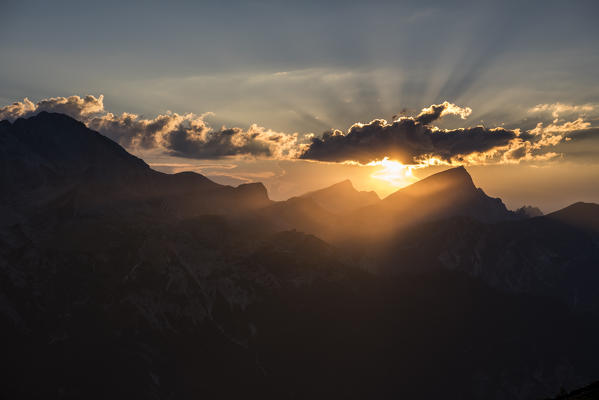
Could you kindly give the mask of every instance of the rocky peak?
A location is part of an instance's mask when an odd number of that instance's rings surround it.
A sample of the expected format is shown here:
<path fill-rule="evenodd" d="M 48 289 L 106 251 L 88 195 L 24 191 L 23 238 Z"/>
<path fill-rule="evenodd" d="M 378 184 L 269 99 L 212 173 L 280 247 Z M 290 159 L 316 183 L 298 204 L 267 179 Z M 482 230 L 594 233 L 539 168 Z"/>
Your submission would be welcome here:
<path fill-rule="evenodd" d="M 243 203 L 244 207 L 251 208 L 258 208 L 265 207 L 273 202 L 269 199 L 266 187 L 260 182 L 250 183 L 242 184 L 236 187 L 235 191 L 240 198 Z"/>

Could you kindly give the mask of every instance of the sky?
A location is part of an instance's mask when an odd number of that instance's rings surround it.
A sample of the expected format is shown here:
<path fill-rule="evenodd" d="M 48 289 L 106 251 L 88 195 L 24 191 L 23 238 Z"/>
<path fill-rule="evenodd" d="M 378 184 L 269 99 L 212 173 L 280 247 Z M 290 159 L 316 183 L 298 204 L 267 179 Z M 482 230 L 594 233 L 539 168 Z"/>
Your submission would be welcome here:
<path fill-rule="evenodd" d="M 113 139 L 160 171 L 194 170 L 227 185 L 262 180 L 273 199 L 283 199 L 349 178 L 359 190 L 376 190 L 381 197 L 421 178 L 454 165 L 465 165 L 477 184 L 490 195 L 500 197 L 513 209 L 529 203 L 549 212 L 577 201 L 599 202 L 599 12 L 598 1 L 542 1 L 518 2 L 372 1 L 289 2 L 254 1 L 151 2 L 19 1 L 0 1 L 0 118 L 12 119 L 44 110 L 65 112 Z"/>

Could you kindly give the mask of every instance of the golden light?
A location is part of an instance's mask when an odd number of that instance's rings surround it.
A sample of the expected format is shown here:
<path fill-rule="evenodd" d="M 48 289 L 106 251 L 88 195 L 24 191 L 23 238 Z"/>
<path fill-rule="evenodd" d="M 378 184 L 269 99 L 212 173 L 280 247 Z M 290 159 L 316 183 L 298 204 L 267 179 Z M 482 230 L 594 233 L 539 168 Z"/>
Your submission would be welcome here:
<path fill-rule="evenodd" d="M 385 181 L 390 185 L 394 187 L 402 187 L 408 185 L 417 181 L 418 179 L 412 175 L 412 170 L 418 166 L 409 165 L 405 165 L 400 162 L 389 160 L 386 156 L 383 160 L 370 162 L 366 165 L 373 166 L 381 166 L 382 168 L 374 172 L 371 176 L 371 178 L 377 179 Z"/>

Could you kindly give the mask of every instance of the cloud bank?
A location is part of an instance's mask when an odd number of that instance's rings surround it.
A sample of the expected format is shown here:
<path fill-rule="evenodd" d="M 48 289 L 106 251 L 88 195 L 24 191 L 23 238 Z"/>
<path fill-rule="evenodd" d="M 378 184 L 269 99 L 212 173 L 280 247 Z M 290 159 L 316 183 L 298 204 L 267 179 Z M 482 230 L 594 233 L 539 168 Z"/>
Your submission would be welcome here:
<path fill-rule="evenodd" d="M 277 132 L 253 124 L 248 129 L 230 128 L 212 129 L 204 119 L 207 114 L 197 115 L 192 113 L 182 114 L 168 112 L 149 119 L 131 113 L 113 114 L 104 110 L 103 95 L 96 97 L 89 95 L 84 97 L 74 96 L 49 98 L 34 104 L 28 99 L 0 108 L 0 120 L 6 119 L 13 120 L 20 117 L 28 117 L 43 111 L 62 113 L 84 122 L 88 127 L 109 137 L 130 150 L 151 149 L 158 148 L 169 154 L 181 157 L 201 159 L 217 159 L 232 156 L 242 156 L 285 159 L 296 158 L 300 150 L 297 133 L 290 134 Z"/>
<path fill-rule="evenodd" d="M 0 108 L 0 120 L 31 116 L 43 111 L 64 113 L 83 122 L 89 127 L 111 138 L 130 150 L 158 149 L 169 155 L 195 159 L 219 159 L 231 157 L 242 157 L 276 159 L 299 159 L 330 162 L 350 162 L 366 164 L 387 159 L 398 161 L 406 165 L 516 163 L 525 160 L 546 160 L 559 155 L 547 150 L 569 139 L 570 134 L 590 128 L 591 124 L 581 116 L 569 122 L 559 118 L 561 113 L 588 112 L 594 110 L 592 105 L 540 104 L 530 109 L 529 113 L 550 113 L 555 119 L 548 124 L 538 123 L 534 129 L 522 132 L 518 129 L 490 128 L 479 126 L 454 129 L 440 129 L 432 123 L 450 114 L 465 120 L 472 113 L 472 109 L 445 102 L 424 108 L 416 116 L 402 116 L 390 123 L 382 119 L 376 119 L 366 124 L 356 123 L 346 132 L 331 130 L 320 135 L 276 132 L 254 124 L 245 129 L 235 127 L 214 129 L 205 121 L 206 114 L 181 114 L 170 112 L 149 119 L 130 113 L 114 114 L 104 109 L 103 96 L 77 96 L 48 98 L 34 104 L 28 99 Z"/>
<path fill-rule="evenodd" d="M 463 108 L 448 102 L 444 102 L 424 109 L 415 117 L 401 117 L 391 123 L 381 119 L 374 120 L 367 124 L 356 123 L 345 133 L 338 130 L 327 132 L 320 137 L 315 137 L 299 158 L 322 161 L 337 162 L 351 161 L 365 163 L 382 160 L 388 158 L 410 165 L 435 163 L 456 164 L 512 163 L 524 160 L 543 160 L 556 157 L 556 153 L 546 152 L 546 147 L 556 145 L 566 138 L 567 133 L 587 128 L 591 125 L 581 119 L 560 124 L 556 121 L 548 126 L 539 123 L 536 128 L 524 133 L 517 129 L 487 128 L 482 126 L 454 129 L 440 129 L 430 124 L 447 115 L 456 115 L 465 120 L 473 111 L 469 108 Z"/>

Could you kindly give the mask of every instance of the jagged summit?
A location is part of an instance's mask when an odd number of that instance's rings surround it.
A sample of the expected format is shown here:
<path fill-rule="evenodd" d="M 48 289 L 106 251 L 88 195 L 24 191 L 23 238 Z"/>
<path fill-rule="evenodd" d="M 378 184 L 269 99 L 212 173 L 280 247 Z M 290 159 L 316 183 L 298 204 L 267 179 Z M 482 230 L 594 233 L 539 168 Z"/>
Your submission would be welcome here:
<path fill-rule="evenodd" d="M 542 216 L 544 215 L 542 211 L 537 207 L 528 205 L 526 205 L 519 208 L 515 211 L 516 214 L 523 218 L 532 218 Z"/>

